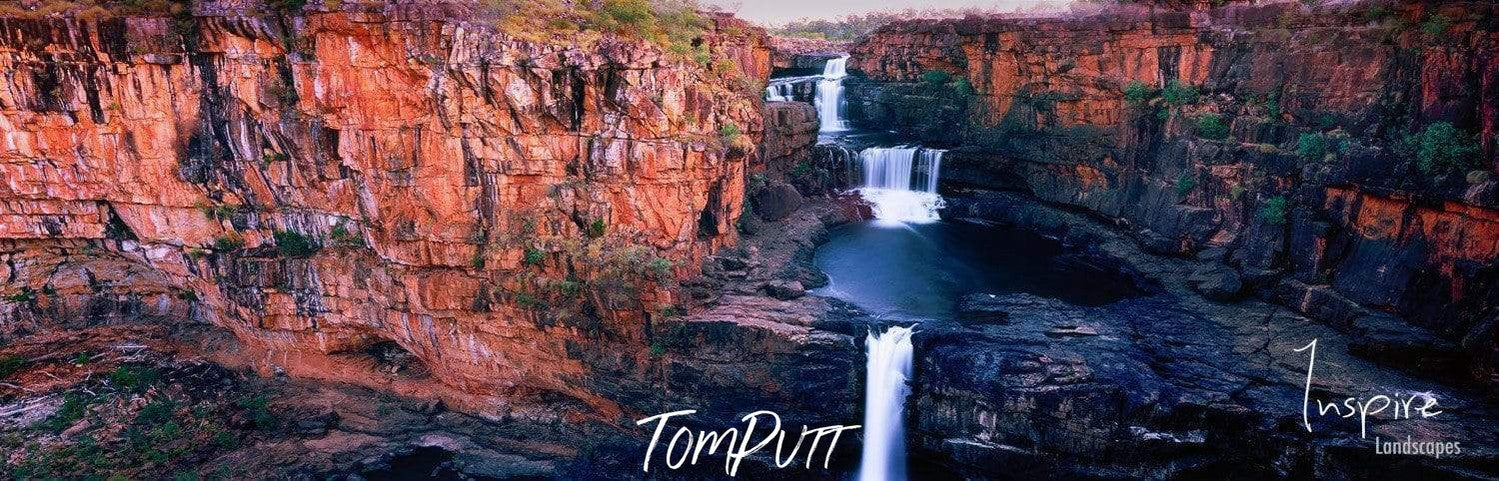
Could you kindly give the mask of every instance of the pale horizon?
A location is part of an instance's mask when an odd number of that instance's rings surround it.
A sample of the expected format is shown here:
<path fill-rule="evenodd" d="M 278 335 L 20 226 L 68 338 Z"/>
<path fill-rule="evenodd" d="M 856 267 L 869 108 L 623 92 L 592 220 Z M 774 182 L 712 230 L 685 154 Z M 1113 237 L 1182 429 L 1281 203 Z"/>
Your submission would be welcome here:
<path fill-rule="evenodd" d="M 880 11 L 915 9 L 949 9 L 973 7 L 1009 11 L 1049 6 L 1064 7 L 1072 2 L 1068 0 L 889 0 L 877 3 L 866 0 L 822 0 L 818 1 L 794 0 L 706 0 L 705 4 L 733 12 L 739 17 L 767 26 L 778 26 L 794 20 L 805 19 L 834 19 L 854 14 L 862 14 Z"/>

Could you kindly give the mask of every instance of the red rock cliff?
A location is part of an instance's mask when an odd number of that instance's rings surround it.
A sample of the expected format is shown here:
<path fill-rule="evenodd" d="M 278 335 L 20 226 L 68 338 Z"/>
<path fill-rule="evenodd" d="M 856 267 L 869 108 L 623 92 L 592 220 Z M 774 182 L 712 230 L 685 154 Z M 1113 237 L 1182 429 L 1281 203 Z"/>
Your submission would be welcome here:
<path fill-rule="evenodd" d="M 382 386 L 401 392 L 433 392 L 451 401 L 490 411 L 544 398 L 568 397 L 606 415 L 614 404 L 574 382 L 588 369 L 567 355 L 570 345 L 646 336 L 650 314 L 685 304 L 668 289 L 672 279 L 695 270 L 701 257 L 735 242 L 734 222 L 741 210 L 745 163 L 761 132 L 759 89 L 770 70 L 765 34 L 733 18 L 717 17 L 701 41 L 740 71 L 727 72 L 672 57 L 644 42 L 608 37 L 585 44 L 541 43 L 514 38 L 485 24 L 376 13 L 322 12 L 294 18 L 213 15 L 182 21 L 165 18 L 119 18 L 101 21 L 0 19 L 0 184 L 0 331 L 8 335 L 75 322 L 144 318 L 206 322 L 232 330 L 261 369 Z M 390 342 L 419 359 L 426 374 L 393 380 L 373 372 L 362 353 Z"/>

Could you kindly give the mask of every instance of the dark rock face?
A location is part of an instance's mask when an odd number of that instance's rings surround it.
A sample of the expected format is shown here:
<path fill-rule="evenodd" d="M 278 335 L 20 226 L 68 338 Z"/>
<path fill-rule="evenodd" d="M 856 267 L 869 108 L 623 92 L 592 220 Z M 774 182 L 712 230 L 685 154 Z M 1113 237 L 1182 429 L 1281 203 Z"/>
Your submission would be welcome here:
<path fill-rule="evenodd" d="M 1391 312 L 1469 350 L 1471 378 L 1497 383 L 1495 334 L 1499 309 L 1499 204 L 1493 197 L 1499 90 L 1495 4 L 1488 2 L 1384 5 L 1356 2 L 1319 7 L 1283 2 L 1211 8 L 1198 2 L 1196 12 L 1128 8 L 1096 16 L 1055 19 L 977 19 L 895 22 L 854 46 L 850 67 L 866 75 L 870 85 L 851 84 L 850 94 L 863 115 L 923 132 L 962 132 L 960 146 L 945 157 L 942 178 L 948 186 L 1025 192 L 1043 201 L 1086 210 L 1126 228 L 1153 253 L 1184 256 L 1212 248 L 1245 287 L 1339 326 L 1370 311 Z M 946 76 L 965 79 L 973 88 L 958 128 L 930 128 L 901 122 L 895 99 L 923 97 L 895 94 Z M 1443 121 L 1472 139 L 1476 153 L 1443 169 L 1428 166 L 1401 139 L 1422 134 Z M 1204 293 L 1224 300 L 1234 298 L 1232 273 L 1216 269 L 1203 278 Z"/>
<path fill-rule="evenodd" d="M 1152 285 L 1151 294 L 1097 307 L 1084 307 L 1026 294 L 976 294 L 963 298 L 959 322 L 924 323 L 917 338 L 918 363 L 912 402 L 914 446 L 973 476 L 997 473 L 1020 479 L 1193 479 L 1231 474 L 1248 478 L 1336 477 L 1362 480 L 1397 475 L 1471 480 L 1499 472 L 1499 414 L 1484 397 L 1404 374 L 1398 368 L 1376 363 L 1398 359 L 1422 370 L 1442 369 L 1407 356 L 1440 352 L 1441 345 L 1390 315 L 1388 323 L 1366 318 L 1366 336 L 1318 323 L 1284 308 L 1251 300 L 1226 305 L 1197 295 L 1201 269 L 1213 269 L 1215 259 L 1165 258 L 1143 252 L 1133 239 L 1082 215 L 1045 206 L 1012 194 L 951 195 L 948 214 L 985 219 L 1038 231 L 1124 262 Z M 1358 421 L 1317 415 L 1315 402 L 1428 391 L 1459 415 L 1397 420 L 1385 413 L 1370 416 L 1367 437 L 1361 437 Z M 1424 440 L 1461 440 L 1465 455 L 1462 459 L 1375 456 L 1371 444 L 1375 437 L 1404 440 L 1407 435 Z M 1315 339 L 1318 349 L 1311 386 L 1310 433 L 1301 419 L 1309 358 L 1303 349 Z"/>
<path fill-rule="evenodd" d="M 965 128 L 967 105 L 971 87 L 950 85 L 949 81 L 904 83 L 882 83 L 855 76 L 845 80 L 845 95 L 850 119 L 855 123 L 871 130 L 900 132 L 915 138 L 930 147 L 946 147 L 960 145 Z"/>

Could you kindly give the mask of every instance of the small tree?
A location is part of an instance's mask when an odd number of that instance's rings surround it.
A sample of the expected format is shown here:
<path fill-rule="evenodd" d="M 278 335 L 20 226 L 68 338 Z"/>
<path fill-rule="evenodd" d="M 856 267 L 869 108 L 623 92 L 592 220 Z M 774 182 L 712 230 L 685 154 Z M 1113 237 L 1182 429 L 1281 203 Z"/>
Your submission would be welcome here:
<path fill-rule="evenodd" d="M 1229 137 L 1229 126 L 1225 124 L 1221 115 L 1214 113 L 1206 113 L 1197 118 L 1197 129 L 1198 135 L 1204 138 L 1215 140 L 1223 140 Z"/>
<path fill-rule="evenodd" d="M 1154 94 L 1154 90 L 1142 81 L 1132 81 L 1124 88 L 1124 98 L 1130 105 L 1138 105 L 1147 102 Z"/>
<path fill-rule="evenodd" d="M 1197 185 L 1197 182 L 1190 175 L 1184 174 L 1178 178 L 1176 182 L 1176 190 L 1179 196 L 1184 197 L 1191 193 Z"/>
<path fill-rule="evenodd" d="M 1259 212 L 1259 217 L 1268 224 L 1275 225 L 1283 225 L 1287 222 L 1288 204 L 1288 200 L 1283 196 L 1277 196 L 1266 200 Z"/>
<path fill-rule="evenodd" d="M 1194 104 L 1198 101 L 1199 93 L 1196 87 L 1184 84 L 1174 80 L 1168 83 L 1162 91 L 1162 97 L 1164 101 L 1173 106 L 1180 106 Z"/>
<path fill-rule="evenodd" d="M 278 250 L 283 257 L 294 258 L 309 257 L 317 252 L 321 248 L 321 244 L 316 240 L 299 232 L 288 230 L 278 230 L 273 233 Z"/>
<path fill-rule="evenodd" d="M 1427 126 L 1421 133 L 1408 135 L 1404 141 L 1406 151 L 1413 151 L 1417 159 L 1417 165 L 1422 173 L 1446 173 L 1478 167 L 1479 144 L 1475 137 L 1467 134 L 1449 122 L 1437 122 Z"/>
<path fill-rule="evenodd" d="M 1326 155 L 1328 151 L 1328 145 L 1326 137 L 1319 133 L 1302 133 L 1298 139 L 1298 154 L 1302 159 L 1310 161 L 1317 161 L 1323 159 Z"/>
<path fill-rule="evenodd" d="M 546 256 L 545 252 L 534 247 L 527 247 L 524 252 L 524 256 L 523 263 L 530 266 L 541 266 L 545 260 Z"/>

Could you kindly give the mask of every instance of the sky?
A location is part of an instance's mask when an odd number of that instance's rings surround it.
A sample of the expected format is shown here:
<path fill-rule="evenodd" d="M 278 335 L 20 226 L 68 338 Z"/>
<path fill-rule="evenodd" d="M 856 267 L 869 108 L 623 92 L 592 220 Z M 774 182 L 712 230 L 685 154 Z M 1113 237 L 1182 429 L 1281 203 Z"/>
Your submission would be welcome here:
<path fill-rule="evenodd" d="M 906 9 L 979 7 L 1006 10 L 1030 7 L 1040 4 L 1067 4 L 1067 0 L 704 0 L 703 4 L 716 5 L 728 11 L 736 12 L 737 16 L 768 26 L 783 24 L 787 21 L 804 18 L 836 18 L 851 14 L 859 14 L 879 10 L 902 10 Z"/>

